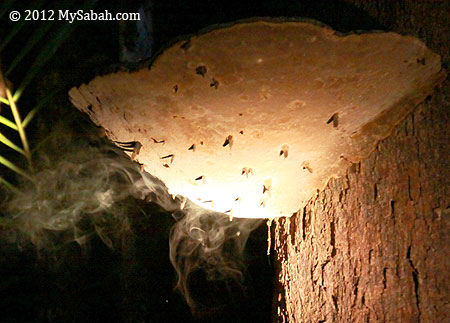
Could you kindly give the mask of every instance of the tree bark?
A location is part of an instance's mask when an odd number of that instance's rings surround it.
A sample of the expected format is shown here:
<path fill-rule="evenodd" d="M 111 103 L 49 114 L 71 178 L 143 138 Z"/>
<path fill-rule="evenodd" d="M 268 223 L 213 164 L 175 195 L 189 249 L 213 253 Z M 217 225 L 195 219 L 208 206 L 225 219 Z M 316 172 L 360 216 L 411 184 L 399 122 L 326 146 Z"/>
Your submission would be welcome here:
<path fill-rule="evenodd" d="M 277 256 L 274 301 L 274 322 L 448 322 L 450 310 L 450 258 L 450 160 L 450 82 L 448 77 L 442 86 L 399 125 L 390 137 L 382 141 L 368 158 L 348 169 L 346 176 L 330 180 L 326 188 L 311 199 L 304 209 L 291 218 L 273 221 L 274 247 Z M 355 0 L 349 1 L 368 12 L 389 30 L 405 34 L 414 34 L 424 39 L 429 47 L 440 54 L 444 63 L 449 63 L 450 25 L 450 4 L 445 1 L 396 1 Z"/>

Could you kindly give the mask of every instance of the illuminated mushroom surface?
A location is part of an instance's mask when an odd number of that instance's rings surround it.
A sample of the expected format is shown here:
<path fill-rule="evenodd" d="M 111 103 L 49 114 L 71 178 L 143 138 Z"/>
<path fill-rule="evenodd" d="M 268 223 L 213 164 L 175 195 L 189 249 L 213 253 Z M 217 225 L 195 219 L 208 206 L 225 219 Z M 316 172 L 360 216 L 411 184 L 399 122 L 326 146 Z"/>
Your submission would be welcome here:
<path fill-rule="evenodd" d="M 161 179 L 173 194 L 183 195 L 201 206 L 237 217 L 264 218 L 287 216 L 298 211 L 317 189 L 322 189 L 331 177 L 342 175 L 351 163 L 360 161 L 371 153 L 379 141 L 389 135 L 393 128 L 443 80 L 445 73 L 441 68 L 440 58 L 414 37 L 382 32 L 342 35 L 325 26 L 308 21 L 264 21 L 240 22 L 217 28 L 176 43 L 157 56 L 149 67 L 135 72 L 121 72 L 99 77 L 70 91 L 70 99 L 78 109 L 88 114 L 96 124 L 103 127 L 111 140 L 133 147 L 133 141 L 143 145 L 131 156 L 144 165 L 146 171 Z"/>

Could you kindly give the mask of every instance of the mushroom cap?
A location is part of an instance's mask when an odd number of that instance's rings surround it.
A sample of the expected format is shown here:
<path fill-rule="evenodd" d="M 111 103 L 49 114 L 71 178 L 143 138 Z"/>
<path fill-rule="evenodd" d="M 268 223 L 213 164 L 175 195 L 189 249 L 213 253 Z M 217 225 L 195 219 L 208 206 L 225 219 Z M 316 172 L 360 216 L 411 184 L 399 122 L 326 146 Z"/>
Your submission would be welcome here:
<path fill-rule="evenodd" d="M 299 210 L 317 189 L 322 189 L 330 178 L 344 174 L 349 165 L 368 156 L 379 141 L 389 135 L 394 127 L 444 79 L 446 73 L 441 69 L 440 58 L 416 38 L 389 32 L 340 35 L 328 27 L 309 22 L 251 21 L 221 27 L 176 43 L 157 56 L 149 67 L 135 72 L 121 72 L 99 77 L 70 91 L 70 99 L 78 109 L 88 114 L 95 123 L 105 128 L 110 139 L 121 142 L 138 141 L 143 145 L 136 159 L 145 165 L 145 170 L 163 181 L 172 193 L 183 195 L 200 205 L 221 212 L 228 212 L 237 217 L 267 218 L 290 215 Z"/>

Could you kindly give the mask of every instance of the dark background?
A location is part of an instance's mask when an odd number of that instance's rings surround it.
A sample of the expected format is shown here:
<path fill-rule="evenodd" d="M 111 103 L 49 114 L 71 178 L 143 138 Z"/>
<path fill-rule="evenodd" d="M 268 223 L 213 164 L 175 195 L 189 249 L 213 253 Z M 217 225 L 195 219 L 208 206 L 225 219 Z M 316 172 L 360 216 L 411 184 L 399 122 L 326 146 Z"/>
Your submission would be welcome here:
<path fill-rule="evenodd" d="M 138 205 L 129 216 L 132 221 L 132 229 L 119 248 L 111 250 L 95 237 L 87 244 L 81 247 L 74 243 L 65 243 L 49 250 L 37 250 L 29 244 L 21 242 L 20 249 L 9 239 L 0 239 L 0 322 L 232 322 L 270 322 L 272 314 L 272 295 L 274 254 L 267 256 L 267 228 L 264 223 L 251 234 L 245 253 L 246 270 L 244 284 L 240 286 L 230 282 L 208 282 L 199 270 L 193 276 L 191 285 L 195 298 L 208 306 L 192 315 L 182 296 L 173 290 L 177 278 L 169 260 L 168 234 L 174 222 L 172 216 L 152 205 Z M 137 65 L 120 63 L 119 27 L 117 22 L 98 21 L 94 22 L 76 22 L 68 29 L 68 35 L 48 62 L 44 64 L 20 100 L 19 107 L 23 116 L 54 89 L 58 91 L 29 127 L 28 134 L 33 147 L 55 133 L 56 126 L 70 133 L 78 143 L 88 144 L 95 128 L 69 104 L 66 93 L 72 87 L 89 81 L 96 75 L 115 71 L 122 68 L 133 69 Z M 318 20 L 341 32 L 360 30 L 383 29 L 375 21 L 351 5 L 339 0 L 295 1 L 268 0 L 252 1 L 215 1 L 157 0 L 149 1 L 40 1 L 42 9 L 58 10 L 67 5 L 72 11 L 91 7 L 96 13 L 106 9 L 112 12 L 137 12 L 137 8 L 144 2 L 150 8 L 153 28 L 153 55 L 177 38 L 197 32 L 203 28 L 240 19 L 256 17 L 305 17 Z M 8 78 L 15 85 L 20 84 L 29 71 L 45 44 L 56 43 L 56 35 L 68 22 L 57 22 Z M 27 22 L 0 54 L 4 69 L 30 40 L 34 30 L 46 22 Z M 3 1 L 0 6 L 7 11 L 17 10 L 22 12 L 38 2 L 16 1 Z M 0 22 L 0 44 L 19 24 L 10 22 L 6 13 Z M 21 160 L 2 147 L 1 153 L 20 164 Z M 18 181 L 14 176 L 1 168 L 0 173 L 14 183 Z M 2 107 L 1 114 L 9 117 L 7 109 Z M 0 191 L 3 200 L 7 198 L 7 192 Z"/>

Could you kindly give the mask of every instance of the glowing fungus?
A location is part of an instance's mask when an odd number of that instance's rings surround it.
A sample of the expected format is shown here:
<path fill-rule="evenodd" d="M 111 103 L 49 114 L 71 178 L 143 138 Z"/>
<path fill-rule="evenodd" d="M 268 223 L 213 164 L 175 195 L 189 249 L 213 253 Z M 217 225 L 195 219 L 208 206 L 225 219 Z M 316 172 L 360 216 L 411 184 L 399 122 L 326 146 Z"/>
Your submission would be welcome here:
<path fill-rule="evenodd" d="M 232 210 L 233 217 L 271 217 L 289 215 L 299 210 L 313 192 L 324 187 L 330 177 L 342 175 L 350 164 L 368 156 L 379 141 L 389 135 L 394 127 L 442 81 L 445 73 L 441 69 L 440 59 L 418 39 L 389 32 L 340 35 L 329 28 L 312 22 L 292 21 L 242 22 L 212 30 L 173 45 L 157 57 L 150 67 L 136 72 L 120 72 L 95 78 L 90 83 L 71 90 L 70 95 L 73 104 L 106 130 L 111 139 L 122 142 L 138 142 L 143 145 L 135 158 L 146 166 L 145 170 L 162 180 L 173 193 L 183 195 L 202 206 L 221 212 Z M 147 129 L 146 135 L 136 129 Z"/>

